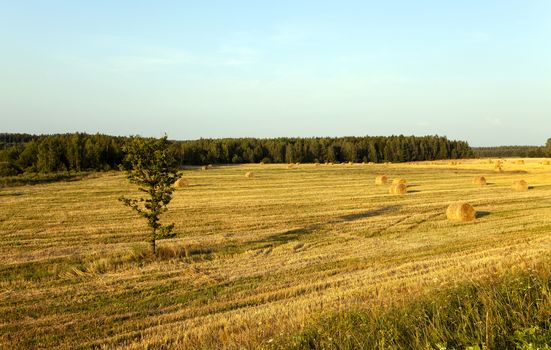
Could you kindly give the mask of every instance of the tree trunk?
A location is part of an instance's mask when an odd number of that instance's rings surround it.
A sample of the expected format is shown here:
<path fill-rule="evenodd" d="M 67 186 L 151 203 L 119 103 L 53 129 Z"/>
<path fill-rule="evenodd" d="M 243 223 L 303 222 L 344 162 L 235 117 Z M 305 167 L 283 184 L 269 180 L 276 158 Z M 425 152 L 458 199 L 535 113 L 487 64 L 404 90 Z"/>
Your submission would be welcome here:
<path fill-rule="evenodd" d="M 150 245 L 151 251 L 153 255 L 156 255 L 156 243 L 155 239 L 156 235 L 156 231 L 157 230 L 153 229 L 152 235 L 150 239 Z"/>

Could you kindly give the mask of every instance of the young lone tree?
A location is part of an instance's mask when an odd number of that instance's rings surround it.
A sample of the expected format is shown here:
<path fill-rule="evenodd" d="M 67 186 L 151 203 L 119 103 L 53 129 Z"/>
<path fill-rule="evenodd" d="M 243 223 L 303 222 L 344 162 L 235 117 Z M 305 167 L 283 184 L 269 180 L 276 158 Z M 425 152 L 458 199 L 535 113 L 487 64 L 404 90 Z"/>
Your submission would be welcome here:
<path fill-rule="evenodd" d="M 162 226 L 159 222 L 159 216 L 167 210 L 167 206 L 171 200 L 174 189 L 173 185 L 178 178 L 178 173 L 175 159 L 169 153 L 169 145 L 166 135 L 160 139 L 144 138 L 137 136 L 131 138 L 123 148 L 125 154 L 124 163 L 120 169 L 127 171 L 127 177 L 130 182 L 139 185 L 138 189 L 145 195 L 137 199 L 122 197 L 118 199 L 146 219 L 151 230 L 149 241 L 152 253 L 156 255 L 156 239 L 171 237 L 174 224 Z"/>

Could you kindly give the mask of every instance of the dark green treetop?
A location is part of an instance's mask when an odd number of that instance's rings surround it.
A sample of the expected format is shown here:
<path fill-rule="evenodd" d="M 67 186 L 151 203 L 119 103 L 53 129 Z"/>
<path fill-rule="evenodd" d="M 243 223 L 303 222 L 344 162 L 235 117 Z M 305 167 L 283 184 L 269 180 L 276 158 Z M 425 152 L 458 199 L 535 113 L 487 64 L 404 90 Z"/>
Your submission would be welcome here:
<path fill-rule="evenodd" d="M 121 169 L 126 171 L 128 180 L 132 183 L 138 185 L 138 189 L 143 193 L 139 199 L 122 197 L 119 200 L 145 218 L 151 231 L 148 239 L 152 252 L 156 254 L 156 239 L 170 237 L 175 224 L 161 225 L 160 220 L 160 215 L 167 211 L 167 206 L 171 200 L 174 189 L 173 185 L 179 176 L 176 161 L 169 151 L 169 143 L 166 136 L 158 139 L 135 136 L 130 138 L 123 148 L 125 155 Z"/>

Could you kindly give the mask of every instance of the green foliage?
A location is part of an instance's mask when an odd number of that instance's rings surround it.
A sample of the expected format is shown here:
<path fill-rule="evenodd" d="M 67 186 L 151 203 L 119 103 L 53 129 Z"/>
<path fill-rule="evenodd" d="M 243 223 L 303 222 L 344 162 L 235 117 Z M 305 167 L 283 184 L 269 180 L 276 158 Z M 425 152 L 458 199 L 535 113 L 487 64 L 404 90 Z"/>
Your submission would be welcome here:
<path fill-rule="evenodd" d="M 546 330 L 541 328 L 542 327 L 535 326 L 523 329 L 514 331 L 514 339 L 517 349 L 522 350 L 551 350 L 551 329 Z M 548 316 L 551 317 L 551 314 Z"/>
<path fill-rule="evenodd" d="M 538 158 L 545 157 L 547 152 L 545 146 L 500 146 L 496 147 L 483 147 L 473 148 L 474 155 L 481 158 L 498 157 L 511 157 L 534 158 Z"/>
<path fill-rule="evenodd" d="M 4 162 L 0 161 L 0 177 L 14 176 L 18 174 L 18 170 L 16 166 L 13 163 L 9 162 Z"/>
<path fill-rule="evenodd" d="M 367 161 L 372 162 L 400 162 L 469 157 L 473 155 L 471 150 L 466 142 L 458 141 L 451 141 L 444 137 L 432 136 L 417 137 L 400 135 L 385 137 L 366 137 L 312 138 L 286 138 L 264 139 L 243 138 L 239 139 L 203 139 L 192 141 L 172 142 L 171 149 L 177 159 L 186 164 L 223 164 L 249 162 L 293 163 L 298 162 L 308 163 L 329 161 L 337 163 L 350 161 L 355 162 Z"/>
<path fill-rule="evenodd" d="M 261 161 L 268 163 L 278 163 L 301 162 L 307 163 L 328 161 L 337 163 L 346 162 L 400 162 L 455 158 L 463 158 L 472 156 L 472 151 L 466 142 L 448 140 L 444 137 L 434 136 L 417 137 L 400 135 L 385 137 L 293 138 L 259 139 L 249 138 L 223 139 L 203 139 L 192 141 L 169 141 L 170 152 L 180 165 L 186 164 L 195 165 L 218 164 L 257 163 Z M 116 168 L 121 164 L 124 156 L 122 146 L 127 138 L 95 134 L 73 133 L 75 134 L 48 135 L 0 134 L 0 161 L 9 162 L 12 169 L 16 169 L 17 173 L 30 172 L 39 172 L 44 173 L 95 170 L 102 171 Z"/>
<path fill-rule="evenodd" d="M 296 349 L 466 349 L 550 349 L 551 339 L 551 265 L 548 261 L 535 268 L 510 274 L 476 283 L 470 282 L 451 289 L 436 292 L 406 304 L 343 312 L 326 316 L 299 334 L 282 341 L 283 347 Z"/>
<path fill-rule="evenodd" d="M 90 135 L 79 133 L 73 134 L 45 135 L 40 136 L 21 134 L 0 134 L 0 161 L 9 162 L 11 167 L 17 169 L 17 173 L 30 172 L 50 173 L 71 171 L 78 172 L 86 170 L 107 170 L 116 168 L 122 161 L 123 157 L 122 146 L 126 139 L 122 137 L 116 137 L 98 134 Z"/>
<path fill-rule="evenodd" d="M 63 173 L 27 173 L 21 174 L 14 176 L 0 176 L 0 187 L 6 187 L 28 185 L 32 185 L 41 184 L 64 181 L 75 181 L 80 180 L 85 177 L 91 175 L 86 172 L 80 172 L 71 174 Z M 0 167 L 2 166 L 0 163 Z"/>
<path fill-rule="evenodd" d="M 175 160 L 168 150 L 167 136 L 159 139 L 144 138 L 136 136 L 129 139 L 123 150 L 126 154 L 120 170 L 126 170 L 128 180 L 132 183 L 138 185 L 138 190 L 144 193 L 143 197 L 137 198 L 120 197 L 120 201 L 135 211 L 142 217 L 146 219 L 151 231 L 149 240 L 152 252 L 156 253 L 155 244 L 156 239 L 172 237 L 174 224 L 160 225 L 160 215 L 167 211 L 167 206 L 172 199 L 173 185 L 178 178 L 178 173 Z"/>
<path fill-rule="evenodd" d="M 16 133 L 0 133 L 0 150 L 9 148 L 15 146 L 24 144 L 33 140 L 39 138 L 39 136 L 35 135 Z"/>

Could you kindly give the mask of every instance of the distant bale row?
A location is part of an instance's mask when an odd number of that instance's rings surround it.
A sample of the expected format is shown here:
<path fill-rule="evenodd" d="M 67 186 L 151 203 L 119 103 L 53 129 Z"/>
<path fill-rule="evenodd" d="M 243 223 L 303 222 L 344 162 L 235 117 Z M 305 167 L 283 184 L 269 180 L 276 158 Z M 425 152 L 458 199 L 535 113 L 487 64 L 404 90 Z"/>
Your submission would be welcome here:
<path fill-rule="evenodd" d="M 402 194 L 407 193 L 406 179 L 398 178 L 393 180 L 392 184 L 389 188 L 389 193 L 392 194 Z M 381 185 L 388 184 L 389 180 L 387 176 L 385 175 L 378 175 L 375 179 L 375 184 L 377 185 Z"/>
<path fill-rule="evenodd" d="M 524 180 L 515 180 L 512 185 L 512 189 L 519 192 L 526 191 L 530 188 L 529 187 L 528 183 Z M 472 184 L 480 186 L 484 186 L 488 184 L 484 176 L 478 176 L 474 178 L 473 177 Z"/>
<path fill-rule="evenodd" d="M 375 184 L 380 185 L 387 184 L 389 181 L 388 177 L 385 175 L 377 175 L 375 179 Z M 397 178 L 392 181 L 392 184 L 396 185 L 399 184 L 404 184 L 404 186 L 407 182 L 405 179 L 401 178 Z"/>

